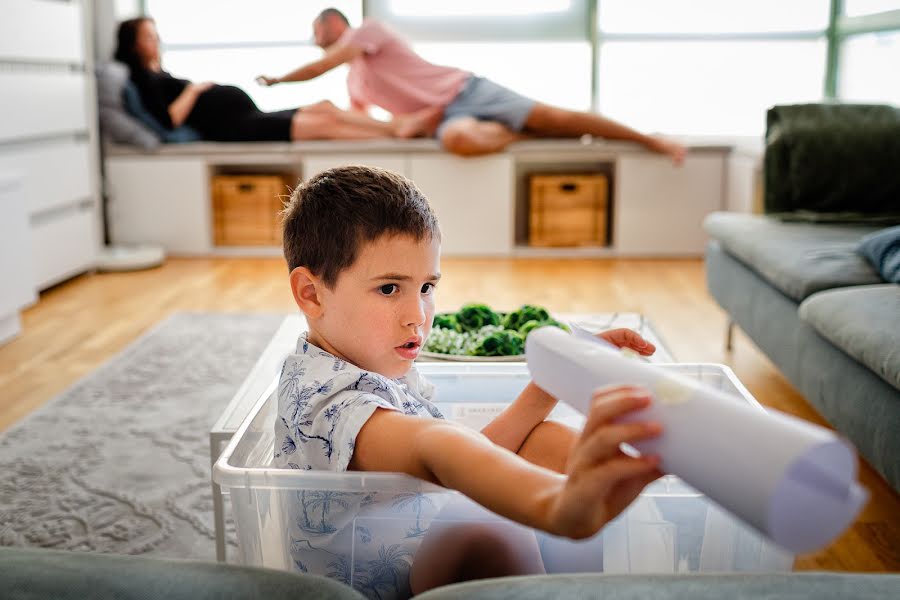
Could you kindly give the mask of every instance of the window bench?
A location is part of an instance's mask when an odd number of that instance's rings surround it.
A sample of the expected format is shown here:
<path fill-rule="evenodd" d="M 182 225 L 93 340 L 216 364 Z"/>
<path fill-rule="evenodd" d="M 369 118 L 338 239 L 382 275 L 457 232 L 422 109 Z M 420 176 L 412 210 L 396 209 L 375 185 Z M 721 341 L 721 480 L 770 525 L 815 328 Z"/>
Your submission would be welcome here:
<path fill-rule="evenodd" d="M 217 174 L 274 173 L 288 176 L 290 181 L 304 180 L 328 168 L 350 164 L 363 164 L 392 170 L 411 178 L 427 196 L 441 223 L 445 256 L 701 256 L 707 239 L 701 224 L 707 213 L 723 210 L 750 211 L 753 196 L 752 183 L 759 168 L 760 139 L 683 139 L 690 150 L 683 167 L 674 167 L 668 158 L 653 154 L 634 143 L 587 140 L 538 140 L 515 143 L 504 152 L 476 158 L 461 158 L 447 153 L 433 140 L 321 141 L 287 143 L 195 143 L 165 146 L 152 154 L 128 147 L 111 146 L 104 149 L 110 235 L 114 243 L 156 243 L 172 255 L 279 254 L 280 248 L 215 247 L 213 239 L 210 179 Z M 532 173 L 604 173 L 610 181 L 610 241 L 608 247 L 534 248 L 528 246 L 528 175 Z"/>

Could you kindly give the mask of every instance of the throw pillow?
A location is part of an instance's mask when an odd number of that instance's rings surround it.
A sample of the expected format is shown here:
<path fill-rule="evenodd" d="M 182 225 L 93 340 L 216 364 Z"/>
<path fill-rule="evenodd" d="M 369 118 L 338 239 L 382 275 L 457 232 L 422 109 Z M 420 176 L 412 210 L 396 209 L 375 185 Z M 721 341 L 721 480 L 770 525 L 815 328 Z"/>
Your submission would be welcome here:
<path fill-rule="evenodd" d="M 98 115 L 103 136 L 116 143 L 135 145 L 147 150 L 152 150 L 159 146 L 160 138 L 151 130 L 127 113 L 122 102 L 122 92 L 129 77 L 128 67 L 118 62 L 110 62 L 100 65 L 96 70 L 98 106 Z"/>
<path fill-rule="evenodd" d="M 167 143 L 184 143 L 202 140 L 200 134 L 192 128 L 186 125 L 170 130 L 165 127 L 147 110 L 142 101 L 138 90 L 134 83 L 128 79 L 124 86 L 122 98 L 127 111 L 155 133 L 162 140 Z"/>
<path fill-rule="evenodd" d="M 870 261 L 886 282 L 900 283 L 900 225 L 877 231 L 864 237 L 860 242 L 857 251 Z"/>

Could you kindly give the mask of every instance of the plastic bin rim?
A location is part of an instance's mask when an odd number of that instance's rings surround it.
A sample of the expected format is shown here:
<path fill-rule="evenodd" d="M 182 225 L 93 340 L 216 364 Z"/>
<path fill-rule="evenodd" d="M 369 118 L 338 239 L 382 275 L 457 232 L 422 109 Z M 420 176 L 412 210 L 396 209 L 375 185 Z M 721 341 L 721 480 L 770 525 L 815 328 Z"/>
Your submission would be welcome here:
<path fill-rule="evenodd" d="M 325 489 L 367 491 L 407 489 L 424 492 L 445 492 L 453 491 L 403 473 L 381 472 L 356 472 L 310 471 L 268 467 L 247 468 L 231 466 L 230 459 L 235 449 L 253 420 L 277 388 L 279 380 L 275 379 L 266 389 L 248 413 L 213 466 L 212 481 L 225 488 L 248 487 L 272 489 L 297 488 L 297 477 L 305 479 L 303 487 Z M 722 373 L 736 388 L 745 402 L 760 410 L 766 410 L 749 392 L 727 365 L 715 363 L 655 363 L 659 367 L 698 368 L 707 368 Z M 476 366 L 497 367 L 496 363 L 463 363 L 451 365 L 471 374 L 471 369 Z M 279 485 L 278 479 L 291 479 L 291 486 Z M 444 368 L 444 363 L 435 363 L 439 370 L 451 371 L 453 367 Z M 488 375 L 500 375 L 496 373 L 484 373 Z M 511 365 L 524 363 L 507 363 Z"/>

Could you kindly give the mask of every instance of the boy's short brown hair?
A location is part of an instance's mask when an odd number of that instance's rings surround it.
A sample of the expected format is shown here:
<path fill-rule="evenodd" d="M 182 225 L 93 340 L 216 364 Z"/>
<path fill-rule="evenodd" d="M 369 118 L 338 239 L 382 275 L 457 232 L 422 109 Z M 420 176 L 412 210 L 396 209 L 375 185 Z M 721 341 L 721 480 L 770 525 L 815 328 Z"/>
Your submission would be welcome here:
<path fill-rule="evenodd" d="M 319 277 L 330 287 L 334 285 L 340 273 L 354 263 L 363 244 L 371 242 L 384 235 L 408 235 L 417 240 L 430 239 L 440 236 L 438 222 L 422 192 L 406 177 L 381 169 L 362 166 L 346 166 L 323 171 L 295 189 L 283 212 L 283 250 L 290 271 L 302 265 Z"/>

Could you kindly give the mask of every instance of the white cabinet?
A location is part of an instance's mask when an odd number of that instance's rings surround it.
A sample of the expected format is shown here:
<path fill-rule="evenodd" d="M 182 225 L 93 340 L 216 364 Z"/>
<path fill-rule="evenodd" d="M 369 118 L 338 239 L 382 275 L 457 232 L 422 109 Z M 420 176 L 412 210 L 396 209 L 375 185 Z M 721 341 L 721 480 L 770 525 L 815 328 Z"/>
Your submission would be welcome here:
<path fill-rule="evenodd" d="M 100 243 L 96 115 L 94 81 L 89 22 L 92 3 L 88 0 L 4 0 L 0 31 L 0 90 L 0 171 L 16 172 L 23 180 L 16 210 L 26 211 L 27 239 L 16 243 L 16 256 L 28 261 L 30 293 L 47 287 L 93 267 Z M 8 205 L 0 211 L 0 229 L 19 213 L 8 214 Z"/>
<path fill-rule="evenodd" d="M 347 153 L 339 154 L 326 154 L 306 156 L 303 160 L 303 177 L 304 181 L 323 171 L 333 168 L 352 165 L 361 165 L 380 168 L 403 175 L 408 175 L 408 160 L 404 154 L 396 153 L 364 153 L 357 154 Z"/>
<path fill-rule="evenodd" d="M 0 344 L 19 334 L 20 328 L 19 310 L 35 300 L 28 217 L 20 178 L 0 174 L 0 254 L 0 321 Z"/>
<path fill-rule="evenodd" d="M 447 255 L 510 255 L 514 241 L 514 173 L 512 156 L 502 154 L 474 159 L 461 158 L 449 155 L 413 156 L 409 159 L 409 177 L 427 197 L 440 223 L 442 234 L 442 254 Z"/>
<path fill-rule="evenodd" d="M 111 241 L 115 244 L 160 244 L 168 253 L 183 254 L 210 254 L 213 248 L 211 204 L 209 186 L 209 171 L 205 159 L 183 157 L 167 159 L 135 157 L 118 157 L 106 160 L 106 179 L 109 202 L 108 216 Z"/>
<path fill-rule="evenodd" d="M 614 207 L 613 247 L 618 255 L 640 255 L 653 256 L 676 255 L 702 255 L 707 238 L 702 228 L 702 221 L 708 213 L 723 209 L 724 153 L 690 153 L 681 167 L 675 167 L 669 159 L 652 155 L 637 154 L 620 156 L 616 162 L 616 199 Z"/>

